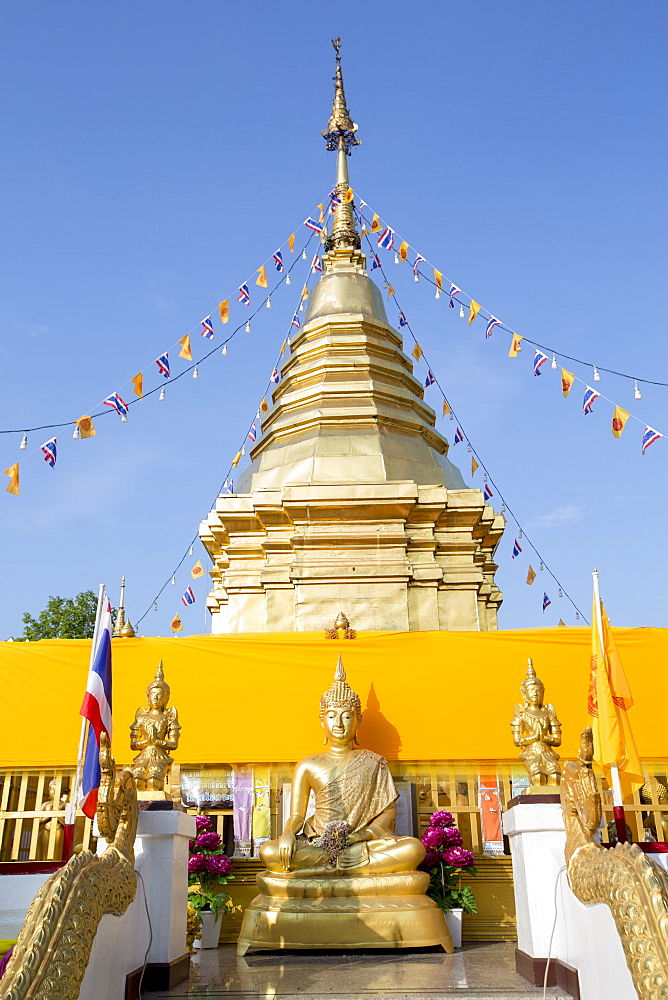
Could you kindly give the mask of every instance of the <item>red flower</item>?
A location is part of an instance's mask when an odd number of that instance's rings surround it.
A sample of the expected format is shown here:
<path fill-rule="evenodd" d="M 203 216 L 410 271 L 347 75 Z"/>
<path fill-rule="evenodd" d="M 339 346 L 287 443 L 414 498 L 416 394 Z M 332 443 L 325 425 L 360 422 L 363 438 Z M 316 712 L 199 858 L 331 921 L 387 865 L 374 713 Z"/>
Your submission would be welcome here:
<path fill-rule="evenodd" d="M 200 833 L 197 837 L 195 842 L 197 847 L 209 850 L 215 850 L 219 848 L 221 844 L 221 836 L 213 831 Z"/>
<path fill-rule="evenodd" d="M 442 857 L 444 862 L 449 865 L 456 868 L 461 868 L 475 865 L 475 859 L 473 854 L 464 848 L 457 846 L 452 846 L 443 852 Z"/>

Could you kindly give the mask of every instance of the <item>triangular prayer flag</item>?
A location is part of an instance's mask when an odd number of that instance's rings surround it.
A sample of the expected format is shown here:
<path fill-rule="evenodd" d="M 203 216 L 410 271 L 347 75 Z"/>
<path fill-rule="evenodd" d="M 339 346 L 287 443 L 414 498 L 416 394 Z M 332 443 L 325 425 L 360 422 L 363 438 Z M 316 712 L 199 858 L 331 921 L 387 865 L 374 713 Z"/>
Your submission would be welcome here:
<path fill-rule="evenodd" d="M 387 293 L 388 298 L 395 294 L 395 290 L 391 284 L 388 284 Z"/>
<path fill-rule="evenodd" d="M 512 336 L 512 339 L 510 349 L 508 353 L 508 357 L 515 358 L 521 350 L 521 340 L 524 339 L 522 335 L 518 335 L 514 333 Z"/>
<path fill-rule="evenodd" d="M 266 397 L 261 400 L 259 409 L 264 413 L 268 412 L 269 406 Z"/>
<path fill-rule="evenodd" d="M 442 290 L 443 284 L 443 276 L 441 272 L 434 268 L 434 278 L 436 285 L 439 290 Z"/>
<path fill-rule="evenodd" d="M 480 311 L 481 305 L 475 301 L 471 299 L 469 305 L 469 313 L 468 324 L 471 325 L 475 319 L 479 311 Z"/>
<path fill-rule="evenodd" d="M 204 570 L 200 560 L 191 568 L 191 578 L 195 579 L 203 575 Z"/>
<path fill-rule="evenodd" d="M 238 466 L 242 456 L 242 452 L 240 450 L 235 456 L 231 464 L 233 468 Z"/>
<path fill-rule="evenodd" d="M 143 395 L 143 375 L 141 372 L 132 378 L 133 392 L 141 399 Z"/>
<path fill-rule="evenodd" d="M 179 353 L 179 357 L 188 360 L 192 360 L 191 346 L 190 341 L 190 337 L 187 333 L 184 337 L 179 340 L 179 342 L 181 349 Z"/>
<path fill-rule="evenodd" d="M 443 401 L 442 412 L 442 416 L 445 416 L 451 412 L 451 409 L 447 401 L 444 397 Z"/>
<path fill-rule="evenodd" d="M 422 356 L 423 356 L 423 352 L 419 344 L 418 345 L 417 341 L 411 353 L 415 360 L 419 362 Z"/>
<path fill-rule="evenodd" d="M 561 619 L 559 619 L 557 627 L 566 627 L 565 622 Z"/>
<path fill-rule="evenodd" d="M 302 301 L 308 298 L 309 297 L 309 293 L 308 288 L 306 284 L 305 283 L 302 290 L 301 297 Z"/>
<path fill-rule="evenodd" d="M 4 474 L 10 478 L 10 482 L 6 487 L 6 491 L 17 496 L 20 494 L 19 479 L 19 463 L 15 463 L 5 470 L 4 469 Z"/>
<path fill-rule="evenodd" d="M 320 204 L 316 207 L 319 209 L 319 218 L 318 222 L 322 224 L 324 221 L 324 204 Z"/>
<path fill-rule="evenodd" d="M 479 463 L 476 461 L 475 457 L 472 456 L 471 461 L 471 475 L 474 476 L 476 471 L 479 467 Z"/>
<path fill-rule="evenodd" d="M 229 321 L 229 299 L 221 301 L 218 308 L 220 317 L 222 323 L 225 324 Z"/>
<path fill-rule="evenodd" d="M 526 580 L 526 585 L 532 585 L 536 578 L 536 574 L 531 565 L 529 565 Z"/>
<path fill-rule="evenodd" d="M 629 418 L 630 414 L 619 406 L 616 406 L 612 418 L 612 433 L 616 438 L 620 438 L 623 432 L 626 423 Z"/>
<path fill-rule="evenodd" d="M 379 232 L 382 227 L 378 215 L 374 213 L 372 220 L 370 230 L 372 234 Z"/>
<path fill-rule="evenodd" d="M 267 278 L 265 265 L 262 265 L 258 270 L 258 276 L 255 283 L 258 287 L 267 288 Z"/>
<path fill-rule="evenodd" d="M 295 237 L 295 233 L 294 233 L 289 237 L 288 242 L 289 248 L 291 252 L 294 252 Z"/>
<path fill-rule="evenodd" d="M 287 339 L 283 341 L 281 348 L 280 355 L 282 356 L 284 355 L 287 344 Z"/>
<path fill-rule="evenodd" d="M 84 415 L 74 422 L 79 428 L 81 438 L 88 438 L 96 436 L 96 431 L 91 417 L 87 415 Z"/>
<path fill-rule="evenodd" d="M 398 252 L 400 259 L 404 262 L 408 260 L 409 245 L 406 241 L 402 241 L 399 248 Z"/>
<path fill-rule="evenodd" d="M 562 368 L 561 373 L 561 377 L 562 393 L 565 399 L 567 397 L 575 380 L 575 375 Z"/>
<path fill-rule="evenodd" d="M 170 624 L 170 627 L 173 633 L 183 630 L 183 625 L 180 618 L 178 612 L 173 618 Z"/>

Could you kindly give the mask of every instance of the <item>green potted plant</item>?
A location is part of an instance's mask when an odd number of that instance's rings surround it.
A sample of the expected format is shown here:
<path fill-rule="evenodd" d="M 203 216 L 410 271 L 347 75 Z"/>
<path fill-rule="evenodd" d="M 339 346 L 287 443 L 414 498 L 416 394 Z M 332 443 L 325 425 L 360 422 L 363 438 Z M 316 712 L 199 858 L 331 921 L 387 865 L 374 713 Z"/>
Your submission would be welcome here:
<path fill-rule="evenodd" d="M 461 921 L 463 912 L 476 913 L 477 909 L 474 895 L 470 887 L 461 884 L 463 876 L 476 877 L 474 854 L 463 848 L 462 838 L 451 813 L 445 810 L 440 810 L 432 814 L 427 828 L 421 838 L 426 850 L 425 860 L 420 867 L 430 874 L 430 883 L 426 893 L 443 911 L 456 948 L 461 947 Z"/>
<path fill-rule="evenodd" d="M 229 895 L 217 888 L 231 880 L 231 862 L 222 849 L 222 841 L 220 835 L 211 830 L 211 819 L 205 816 L 196 816 L 197 834 L 195 841 L 190 841 L 190 853 L 188 865 L 188 906 L 197 912 L 202 921 L 201 940 L 194 943 L 194 947 L 207 948 L 217 947 L 219 935 L 218 917 L 227 913 L 231 906 Z"/>

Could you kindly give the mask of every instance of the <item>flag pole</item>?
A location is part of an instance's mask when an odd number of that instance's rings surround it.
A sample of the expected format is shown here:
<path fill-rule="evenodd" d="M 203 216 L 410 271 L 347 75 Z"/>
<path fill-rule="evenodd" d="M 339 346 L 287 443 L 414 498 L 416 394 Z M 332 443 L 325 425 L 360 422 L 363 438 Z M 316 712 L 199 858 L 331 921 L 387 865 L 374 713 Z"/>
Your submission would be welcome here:
<path fill-rule="evenodd" d="M 75 777 L 70 796 L 70 801 L 66 804 L 64 829 L 62 860 L 67 861 L 72 856 L 74 844 L 74 836 L 78 791 L 81 784 L 87 730 L 89 724 L 86 718 L 82 718 Z M 97 643 L 105 586 L 100 583 L 94 630 L 92 640 L 89 667 L 89 674 L 92 667 Z"/>
<path fill-rule="evenodd" d="M 618 843 L 628 843 L 627 826 L 618 766 L 617 764 L 611 764 L 609 768 L 613 795 L 613 813 Z M 600 639 L 601 649 L 604 649 L 604 642 L 599 587 L 598 572 L 595 568 L 592 574 L 593 578 L 594 602 L 596 621 Z"/>

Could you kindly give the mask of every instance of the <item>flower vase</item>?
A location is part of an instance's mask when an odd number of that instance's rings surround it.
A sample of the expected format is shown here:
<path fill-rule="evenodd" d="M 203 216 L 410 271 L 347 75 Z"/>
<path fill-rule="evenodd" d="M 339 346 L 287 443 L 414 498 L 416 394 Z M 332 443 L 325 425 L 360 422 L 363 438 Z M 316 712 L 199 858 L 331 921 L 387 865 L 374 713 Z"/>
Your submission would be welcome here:
<path fill-rule="evenodd" d="M 218 946 L 220 930 L 220 922 L 216 920 L 216 914 L 210 910 L 200 910 L 200 916 L 202 920 L 201 933 L 201 938 L 196 940 L 194 943 L 195 948 L 204 949 L 216 948 Z"/>
<path fill-rule="evenodd" d="M 455 949 L 461 948 L 462 938 L 462 922 L 463 908 L 454 908 L 449 910 L 445 911 L 445 919 L 452 938 L 453 945 Z"/>

